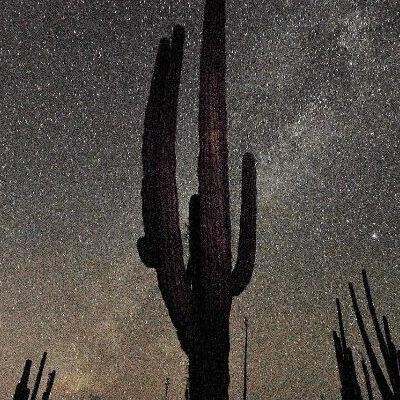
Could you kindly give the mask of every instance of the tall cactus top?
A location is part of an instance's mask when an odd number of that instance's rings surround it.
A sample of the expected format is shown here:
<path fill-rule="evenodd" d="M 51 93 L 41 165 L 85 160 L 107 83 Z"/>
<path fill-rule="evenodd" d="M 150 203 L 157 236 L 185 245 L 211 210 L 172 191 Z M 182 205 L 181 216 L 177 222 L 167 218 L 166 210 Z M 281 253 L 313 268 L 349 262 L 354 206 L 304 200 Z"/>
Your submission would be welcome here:
<path fill-rule="evenodd" d="M 199 122 L 199 135 L 200 147 L 198 167 L 201 224 L 200 231 L 203 269 L 201 277 L 205 285 L 216 285 L 219 289 L 212 292 L 206 292 L 206 302 L 216 307 L 226 308 L 230 303 L 228 274 L 231 268 L 231 226 L 229 208 L 229 189 L 227 133 L 226 96 L 226 84 L 225 80 L 226 68 L 225 29 L 225 0 L 206 1 L 200 64 Z"/>

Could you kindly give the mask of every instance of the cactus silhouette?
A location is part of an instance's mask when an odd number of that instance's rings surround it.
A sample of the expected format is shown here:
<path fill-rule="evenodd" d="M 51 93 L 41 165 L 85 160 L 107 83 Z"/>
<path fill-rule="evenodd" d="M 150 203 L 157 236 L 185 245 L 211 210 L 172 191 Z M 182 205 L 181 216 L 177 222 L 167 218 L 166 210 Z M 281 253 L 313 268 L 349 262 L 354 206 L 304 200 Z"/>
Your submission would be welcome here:
<path fill-rule="evenodd" d="M 142 191 L 142 210 L 144 229 L 144 237 L 139 238 L 137 245 L 142 262 L 147 266 L 155 268 L 159 287 L 181 345 L 189 360 L 190 399 L 195 400 L 201 399 L 214 400 L 228 399 L 229 375 L 229 320 L 233 297 L 241 294 L 250 281 L 254 267 L 256 243 L 256 174 L 254 157 L 248 153 L 244 155 L 242 166 L 242 198 L 237 263 L 232 269 L 229 197 L 226 99 L 225 0 L 206 0 L 200 63 L 199 124 L 198 193 L 191 197 L 189 207 L 189 258 L 187 268 L 184 263 L 179 218 L 176 172 L 175 144 L 178 97 L 183 53 L 184 29 L 179 26 L 175 27 L 171 41 L 165 38 L 160 41 L 145 116 L 142 155 L 143 170 Z"/>
<path fill-rule="evenodd" d="M 373 301 L 371 291 L 366 272 L 364 269 L 362 272 L 363 284 L 369 311 L 377 340 L 383 361 L 383 369 L 381 366 L 376 355 L 368 333 L 359 307 L 354 286 L 350 281 L 349 288 L 353 308 L 361 336 L 363 340 L 372 373 L 380 393 L 383 400 L 400 400 L 400 377 L 399 372 L 400 354 L 392 340 L 388 322 L 384 315 L 382 319 L 384 329 L 383 333 L 381 328 Z M 350 347 L 347 347 L 339 299 L 336 299 L 340 331 L 340 336 L 334 331 L 334 340 L 340 380 L 342 387 L 341 391 L 343 400 L 354 399 L 362 399 L 361 393 L 358 384 L 354 362 Z M 373 394 L 370 376 L 366 361 L 362 358 L 362 369 L 368 397 L 369 400 L 373 400 Z"/>
<path fill-rule="evenodd" d="M 30 390 L 28 387 L 29 378 L 32 361 L 28 359 L 27 359 L 25 363 L 22 375 L 19 383 L 17 384 L 13 399 L 14 400 L 28 400 L 30 392 Z"/>
<path fill-rule="evenodd" d="M 51 391 L 54 383 L 56 371 L 54 369 L 53 371 L 49 373 L 48 378 L 46 389 L 42 396 L 42 400 L 48 400 L 50 397 Z"/>
<path fill-rule="evenodd" d="M 337 311 L 339 323 L 339 335 L 334 330 L 333 335 L 336 355 L 339 374 L 341 385 L 341 394 L 342 400 L 362 400 L 361 392 L 357 376 L 352 352 L 351 348 L 347 346 L 342 315 L 339 299 L 336 299 Z"/>
<path fill-rule="evenodd" d="M 38 391 L 42 376 L 44 367 L 46 360 L 47 357 L 47 353 L 45 352 L 42 357 L 38 372 L 35 382 L 31 397 L 31 400 L 36 400 L 37 393 Z"/>
<path fill-rule="evenodd" d="M 30 393 L 30 388 L 28 388 L 30 372 L 32 364 L 32 361 L 29 359 L 26 360 L 23 371 L 20 381 L 17 385 L 13 398 L 13 400 L 35 400 L 38 392 L 47 356 L 47 353 L 45 352 L 42 357 L 37 376 L 36 376 L 34 388 Z M 56 373 L 54 369 L 49 375 L 46 389 L 42 396 L 42 400 L 49 400 L 54 381 Z M 29 397 L 30 394 L 31 392 L 31 397 Z"/>

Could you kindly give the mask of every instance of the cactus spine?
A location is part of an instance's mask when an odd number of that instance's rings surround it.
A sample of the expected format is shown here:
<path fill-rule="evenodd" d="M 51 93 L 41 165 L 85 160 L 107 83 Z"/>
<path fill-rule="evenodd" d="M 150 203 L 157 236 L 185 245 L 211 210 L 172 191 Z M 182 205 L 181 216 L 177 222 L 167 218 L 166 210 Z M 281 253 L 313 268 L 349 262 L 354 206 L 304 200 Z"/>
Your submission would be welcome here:
<path fill-rule="evenodd" d="M 190 397 L 194 400 L 228 400 L 229 372 L 229 321 L 232 299 L 242 293 L 251 279 L 255 261 L 256 217 L 256 177 L 254 157 L 250 154 L 244 154 L 242 168 L 242 199 L 237 263 L 232 270 L 229 198 L 226 99 L 225 0 L 206 0 L 200 66 L 199 121 L 199 135 L 200 149 L 198 163 L 199 192 L 191 197 L 189 208 L 189 261 L 186 269 L 183 260 L 183 249 L 179 224 L 178 199 L 175 174 L 176 170 L 175 147 L 178 95 L 183 55 L 184 29 L 179 26 L 175 27 L 171 41 L 162 38 L 159 46 L 145 116 L 142 155 L 143 169 L 142 192 L 142 210 L 145 236 L 138 239 L 137 245 L 139 254 L 145 266 L 156 268 L 159 287 L 181 345 L 189 360 Z"/>

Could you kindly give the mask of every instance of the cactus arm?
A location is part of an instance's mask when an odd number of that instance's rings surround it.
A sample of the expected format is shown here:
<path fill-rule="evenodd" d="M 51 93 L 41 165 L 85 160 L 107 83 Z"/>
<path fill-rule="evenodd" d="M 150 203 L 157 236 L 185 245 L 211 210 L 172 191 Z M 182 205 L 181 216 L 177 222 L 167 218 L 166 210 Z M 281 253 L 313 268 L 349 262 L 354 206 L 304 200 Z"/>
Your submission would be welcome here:
<path fill-rule="evenodd" d="M 341 396 L 342 400 L 347 400 L 355 389 L 353 379 L 352 368 L 352 358 L 351 349 L 346 347 L 346 342 L 343 322 L 340 304 L 339 299 L 336 299 L 337 312 L 339 323 L 339 336 L 336 331 L 333 331 L 333 336 L 336 356 L 339 375 L 340 380 L 341 384 Z"/>
<path fill-rule="evenodd" d="M 140 238 L 137 243 L 138 252 L 142 261 L 147 267 L 156 268 L 160 265 L 159 252 L 157 247 L 158 239 L 159 215 L 160 211 L 156 206 L 157 193 L 156 188 L 156 175 L 158 143 L 157 142 L 161 125 L 161 113 L 165 95 L 165 89 L 167 76 L 169 68 L 170 46 L 168 38 L 163 38 L 160 42 L 155 63 L 148 101 L 145 113 L 142 153 L 143 174 L 141 194 L 142 198 L 142 216 L 145 236 Z"/>
<path fill-rule="evenodd" d="M 362 275 L 364 288 L 371 317 L 379 344 L 386 366 L 390 365 L 389 364 L 389 355 L 388 348 L 383 335 L 378 319 L 373 301 L 371 292 L 367 276 L 365 270 L 362 270 Z"/>
<path fill-rule="evenodd" d="M 393 394 L 386 380 L 382 370 L 378 362 L 367 333 L 363 319 L 358 304 L 353 285 L 349 282 L 349 288 L 352 301 L 353 309 L 355 313 L 360 332 L 363 339 L 364 343 L 368 356 L 371 365 L 372 371 L 376 380 L 379 390 L 382 396 L 383 400 L 393 400 Z"/>
<path fill-rule="evenodd" d="M 171 46 L 170 69 L 167 79 L 166 92 L 162 115 L 162 131 L 159 142 L 159 152 L 157 156 L 157 188 L 158 204 L 160 212 L 159 217 L 159 253 L 161 260 L 161 267 L 156 269 L 160 290 L 183 347 L 186 349 L 188 345 L 187 331 L 190 323 L 190 289 L 186 275 L 186 270 L 183 257 L 183 249 L 179 221 L 179 211 L 176 178 L 176 165 L 175 144 L 178 96 L 182 64 L 184 37 L 184 29 L 178 25 L 174 30 Z"/>
<path fill-rule="evenodd" d="M 388 352 L 388 358 L 389 364 L 387 368 L 392 385 L 396 399 L 400 394 L 400 380 L 399 369 L 397 361 L 397 350 L 392 340 L 391 334 L 388 322 L 386 316 L 383 316 L 383 322 L 387 348 Z"/>
<path fill-rule="evenodd" d="M 190 318 L 190 292 L 183 257 L 183 249 L 179 224 L 179 217 L 177 188 L 175 175 L 176 169 L 175 142 L 178 98 L 183 53 L 184 35 L 183 28 L 178 26 L 174 30 L 171 46 L 162 39 L 160 46 L 153 78 L 153 82 L 145 118 L 145 129 L 143 141 L 143 164 L 142 205 L 145 236 L 138 240 L 138 251 L 143 263 L 154 262 L 148 266 L 156 268 L 159 288 L 182 345 L 185 349 L 187 345 L 187 331 Z"/>
<path fill-rule="evenodd" d="M 161 248 L 165 248 L 165 241 L 171 240 L 174 249 L 182 249 L 179 224 L 178 201 L 175 173 L 176 169 L 175 152 L 175 142 L 178 96 L 182 65 L 184 34 L 183 27 L 175 27 L 171 45 L 166 38 L 161 40 L 156 60 L 147 108 L 145 113 L 144 132 L 142 155 L 143 169 L 142 194 L 142 211 L 145 236 L 138 241 L 138 250 L 143 262 L 149 267 L 161 267 L 165 261 Z M 179 264 L 183 266 L 183 253 Z"/>
<path fill-rule="evenodd" d="M 362 367 L 365 380 L 366 387 L 368 395 L 368 400 L 373 400 L 373 394 L 372 389 L 369 372 L 365 361 L 366 360 L 362 359 Z"/>
<path fill-rule="evenodd" d="M 207 309 L 230 309 L 231 299 L 228 280 L 231 269 L 231 231 L 229 209 L 229 191 L 226 100 L 226 92 L 225 77 L 226 71 L 225 26 L 225 0 L 220 0 L 206 1 L 200 62 L 199 122 L 199 147 L 198 172 L 200 201 L 202 257 L 201 279 L 205 287 L 210 288 L 205 293 L 204 304 Z"/>
<path fill-rule="evenodd" d="M 363 283 L 367 300 L 368 306 L 373 323 L 377 338 L 378 338 L 379 345 L 391 383 L 395 393 L 399 393 L 400 387 L 400 383 L 397 370 L 397 365 L 393 365 L 391 353 L 390 348 L 390 343 L 391 339 L 388 324 L 385 325 L 385 317 L 384 321 L 386 336 L 386 342 L 382 332 L 378 319 L 373 301 L 371 292 L 366 272 L 365 270 L 362 270 Z"/>
<path fill-rule="evenodd" d="M 355 369 L 354 361 L 351 348 L 346 345 L 345 333 L 344 328 L 342 314 L 339 299 L 336 299 L 337 312 L 338 316 L 340 332 L 340 336 L 333 330 L 333 334 L 335 349 L 340 380 L 341 384 L 341 395 L 343 400 L 361 400 L 361 393 Z"/>
<path fill-rule="evenodd" d="M 333 336 L 335 349 L 335 353 L 337 361 L 338 371 L 340 381 L 342 385 L 341 388 L 342 393 L 343 391 L 343 386 L 344 366 L 343 361 L 344 357 L 343 350 L 342 348 L 340 339 L 336 331 L 333 331 Z"/>
<path fill-rule="evenodd" d="M 340 335 L 342 347 L 344 349 L 348 348 L 347 347 L 346 339 L 344 330 L 343 317 L 341 309 L 340 301 L 337 297 L 336 299 L 336 303 L 338 319 L 339 323 Z"/>
<path fill-rule="evenodd" d="M 43 372 L 44 368 L 46 362 L 47 354 L 45 351 L 42 357 L 38 372 L 35 382 L 35 383 L 31 396 L 31 400 L 35 400 L 37 395 Z"/>
<path fill-rule="evenodd" d="M 353 355 L 350 347 L 346 348 L 347 363 L 350 383 L 352 396 L 349 398 L 356 400 L 362 400 L 361 394 L 361 390 L 358 382 Z"/>
<path fill-rule="evenodd" d="M 237 296 L 242 293 L 250 281 L 254 270 L 256 247 L 256 217 L 257 213 L 256 196 L 256 173 L 254 155 L 247 153 L 243 156 L 242 167 L 242 196 L 239 237 L 237 261 L 230 278 L 230 288 L 232 296 Z"/>
<path fill-rule="evenodd" d="M 49 373 L 46 390 L 43 394 L 42 396 L 42 400 L 49 400 L 52 388 L 54 383 L 56 372 L 54 369 L 51 373 Z"/>

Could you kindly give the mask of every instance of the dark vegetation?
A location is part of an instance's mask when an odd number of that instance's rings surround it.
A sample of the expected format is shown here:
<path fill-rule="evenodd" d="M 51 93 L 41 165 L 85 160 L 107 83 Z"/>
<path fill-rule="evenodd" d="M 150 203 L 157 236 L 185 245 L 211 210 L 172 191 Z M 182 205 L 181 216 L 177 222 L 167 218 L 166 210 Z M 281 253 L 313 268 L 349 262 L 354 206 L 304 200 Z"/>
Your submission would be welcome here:
<path fill-rule="evenodd" d="M 386 315 L 382 317 L 383 331 L 378 318 L 366 272 L 363 269 L 362 274 L 364 291 L 375 337 L 370 336 L 360 309 L 353 283 L 349 282 L 349 290 L 353 309 L 361 336 L 363 340 L 368 360 L 362 358 L 358 368 L 353 355 L 353 351 L 347 340 L 340 300 L 336 298 L 336 303 L 339 326 L 339 332 L 334 331 L 333 335 L 340 385 L 340 395 L 342 400 L 371 400 L 375 399 L 390 400 L 400 400 L 400 352 L 393 342 L 389 325 Z M 29 387 L 29 381 L 32 363 L 30 359 L 26 360 L 20 381 L 16 387 L 13 400 L 36 400 L 46 361 L 47 353 L 44 352 L 38 371 L 32 391 Z M 243 400 L 247 400 L 247 363 L 248 341 L 248 321 L 246 317 L 244 324 L 245 328 L 244 357 L 243 382 Z M 54 369 L 49 373 L 46 388 L 42 395 L 41 400 L 49 400 L 56 373 Z M 193 399 L 190 375 L 186 384 L 184 397 L 186 400 Z M 165 390 L 163 398 L 168 399 L 168 391 L 171 379 L 167 378 L 165 382 Z M 380 354 L 376 353 L 373 344 L 377 342 Z M 101 399 L 93 394 L 90 398 Z M 363 390 L 360 383 L 366 386 Z M 362 377 L 358 376 L 361 370 Z M 378 391 L 379 395 L 373 391 Z"/>
<path fill-rule="evenodd" d="M 374 398 L 372 388 L 370 370 L 374 378 L 382 400 L 396 400 L 400 399 L 400 352 L 393 343 L 389 325 L 386 317 L 382 316 L 383 332 L 380 324 L 373 301 L 368 279 L 365 271 L 363 269 L 362 273 L 364 289 L 369 311 L 381 355 L 382 362 L 380 362 L 373 347 L 371 338 L 367 331 L 365 323 L 359 307 L 353 284 L 349 282 L 349 289 L 353 308 L 369 361 L 369 367 L 363 358 L 361 362 L 366 389 L 367 397 L 363 397 L 351 348 L 347 343 L 340 303 L 339 299 L 336 299 L 339 324 L 339 334 L 334 331 L 333 334 L 340 381 L 341 383 L 341 394 L 342 400 L 359 400 L 366 399 L 371 400 Z"/>
<path fill-rule="evenodd" d="M 38 392 L 46 360 L 47 354 L 48 353 L 44 353 L 39 367 L 32 393 L 28 386 L 32 362 L 29 358 L 26 360 L 21 378 L 19 383 L 17 384 L 14 395 L 13 400 L 36 400 L 38 397 Z M 49 373 L 48 378 L 46 389 L 43 393 L 41 399 L 44 400 L 49 400 L 51 392 L 54 382 L 56 371 L 54 370 Z"/>
<path fill-rule="evenodd" d="M 175 173 L 176 169 L 175 143 L 178 97 L 183 53 L 184 29 L 179 26 L 175 27 L 171 41 L 165 38 L 161 40 L 158 50 L 145 117 L 142 155 L 143 169 L 142 194 L 142 210 L 145 236 L 139 239 L 137 245 L 140 257 L 147 267 L 155 268 L 161 293 L 178 336 L 182 348 L 189 360 L 189 376 L 190 396 L 191 400 L 228 400 L 229 372 L 228 362 L 230 349 L 229 334 L 229 321 L 233 297 L 241 294 L 250 281 L 254 267 L 256 243 L 256 174 L 254 157 L 250 154 L 244 154 L 242 172 L 242 199 L 237 264 L 232 268 L 229 194 L 226 103 L 225 0 L 206 0 L 200 64 L 199 127 L 200 151 L 198 161 L 198 193 L 191 196 L 189 208 L 189 261 L 186 269 L 184 262 L 183 249 L 179 221 L 178 197 Z"/>

